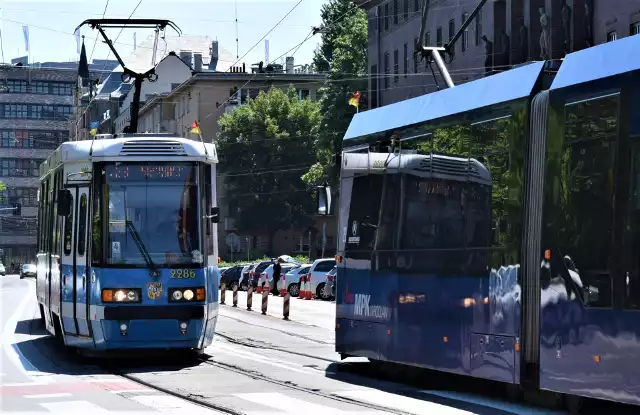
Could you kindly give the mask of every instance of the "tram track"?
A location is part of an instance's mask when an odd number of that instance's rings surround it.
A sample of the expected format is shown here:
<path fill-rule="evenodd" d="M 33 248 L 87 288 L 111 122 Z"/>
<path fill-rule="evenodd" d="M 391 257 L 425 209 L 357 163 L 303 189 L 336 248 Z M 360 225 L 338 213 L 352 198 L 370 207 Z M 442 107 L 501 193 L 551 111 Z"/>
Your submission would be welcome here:
<path fill-rule="evenodd" d="M 222 413 L 233 415 L 246 415 L 244 412 L 221 405 L 200 400 L 191 396 L 162 387 L 146 381 L 136 376 L 127 373 L 110 365 L 103 365 L 93 361 L 87 364 L 77 362 L 86 358 L 76 353 L 72 353 L 54 342 L 51 348 L 35 342 L 34 346 L 38 352 L 51 364 L 57 368 L 59 373 L 86 376 L 108 374 L 122 378 L 134 383 L 164 394 L 172 396 L 196 405 Z M 36 311 L 29 324 L 29 335 L 40 335 L 34 331 L 34 323 L 40 321 L 35 319 Z M 63 360 L 59 359 L 63 356 Z"/>
<path fill-rule="evenodd" d="M 235 365 L 210 360 L 211 355 L 206 357 L 202 357 L 199 359 L 202 363 L 249 377 L 253 379 L 263 381 L 296 391 L 302 392 L 337 402 L 348 404 L 379 411 L 401 415 L 416 415 L 413 413 L 404 411 L 397 409 L 337 395 L 317 389 L 303 386 L 287 381 L 283 381 L 266 375 L 260 372 L 252 370 L 248 370 Z"/>

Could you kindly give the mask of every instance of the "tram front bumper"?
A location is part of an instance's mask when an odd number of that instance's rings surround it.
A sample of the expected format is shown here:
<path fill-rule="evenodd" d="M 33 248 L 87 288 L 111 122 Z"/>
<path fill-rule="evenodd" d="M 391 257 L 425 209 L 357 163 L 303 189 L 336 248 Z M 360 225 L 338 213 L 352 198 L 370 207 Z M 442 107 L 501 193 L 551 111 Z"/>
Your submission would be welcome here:
<path fill-rule="evenodd" d="M 94 338 L 97 348 L 104 349 L 133 348 L 196 348 L 200 346 L 202 338 L 205 332 L 205 323 L 215 325 L 216 314 L 206 312 L 206 305 L 191 305 L 187 306 L 111 306 L 104 307 L 103 318 L 94 322 Z"/>

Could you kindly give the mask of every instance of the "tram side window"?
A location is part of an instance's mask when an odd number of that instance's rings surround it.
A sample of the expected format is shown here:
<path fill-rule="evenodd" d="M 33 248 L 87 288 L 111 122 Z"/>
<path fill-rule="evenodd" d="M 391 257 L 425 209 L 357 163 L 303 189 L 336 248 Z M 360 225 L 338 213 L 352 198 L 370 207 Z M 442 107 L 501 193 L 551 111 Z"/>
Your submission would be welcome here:
<path fill-rule="evenodd" d="M 471 238 L 473 244 L 479 244 L 492 249 L 484 254 L 488 256 L 489 266 L 496 269 L 502 266 L 515 265 L 520 262 L 520 240 L 522 233 L 522 203 L 524 192 L 523 186 L 524 152 L 519 149 L 525 148 L 523 131 L 524 127 L 518 125 L 511 115 L 473 124 L 471 128 L 471 147 L 470 180 L 469 187 L 478 194 L 472 199 L 477 201 L 469 207 L 473 209 L 468 212 L 468 219 L 473 218 L 475 236 Z M 478 201 L 483 201 L 487 205 L 481 206 Z M 491 197 L 482 196 L 486 191 Z"/>
<path fill-rule="evenodd" d="M 71 255 L 72 249 L 72 245 L 73 235 L 72 237 L 73 229 L 73 213 L 74 215 L 73 203 L 69 213 L 65 218 L 64 227 L 64 255 L 67 256 Z"/>
<path fill-rule="evenodd" d="M 99 265 L 101 262 L 103 257 L 102 252 L 102 232 L 101 223 L 102 207 L 104 195 L 101 190 L 102 186 L 100 179 L 96 179 L 93 189 L 93 215 L 91 223 L 91 260 L 93 265 Z"/>
<path fill-rule="evenodd" d="M 347 233 L 346 250 L 349 258 L 358 259 L 370 259 L 375 239 L 375 227 L 378 221 L 383 179 L 383 175 L 372 174 L 370 175 L 360 176 L 353 178 L 353 183 L 349 215 L 349 220 L 347 224 Z"/>
<path fill-rule="evenodd" d="M 204 165 L 204 178 L 205 208 L 205 212 L 209 212 L 211 207 L 213 207 L 212 190 L 211 169 L 213 168 L 209 165 Z M 206 249 L 206 255 L 213 255 L 214 251 L 214 245 L 215 241 L 212 235 L 213 224 L 212 224 L 211 220 L 205 220 L 205 228 L 206 230 L 205 235 L 206 241 L 205 245 Z"/>
<path fill-rule="evenodd" d="M 615 162 L 616 156 L 619 104 L 619 95 L 614 95 L 565 105 L 565 137 L 561 159 L 561 176 L 556 178 L 555 206 L 557 223 L 551 225 L 556 228 L 558 239 L 554 244 L 565 258 L 565 280 L 571 279 L 580 281 L 586 292 L 578 293 L 577 297 L 584 296 L 588 304 L 595 307 L 611 307 L 612 301 L 610 263 L 612 236 L 611 232 L 614 196 L 614 188 L 616 167 Z M 573 291 L 580 289 L 572 284 L 568 288 Z"/>
<path fill-rule="evenodd" d="M 83 194 L 80 199 L 79 223 L 78 226 L 78 243 L 77 252 L 79 256 L 84 256 L 86 247 L 86 231 L 87 209 L 87 198 L 86 194 Z"/>

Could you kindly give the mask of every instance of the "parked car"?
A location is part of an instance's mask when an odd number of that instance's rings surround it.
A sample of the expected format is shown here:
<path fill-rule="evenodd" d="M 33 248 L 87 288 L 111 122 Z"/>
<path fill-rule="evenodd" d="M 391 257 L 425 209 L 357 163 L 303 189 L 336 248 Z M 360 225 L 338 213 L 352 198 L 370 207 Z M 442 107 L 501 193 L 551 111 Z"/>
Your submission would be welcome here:
<path fill-rule="evenodd" d="M 301 278 L 308 273 L 310 269 L 312 264 L 302 264 L 300 267 L 292 269 L 285 274 L 285 277 L 287 285 L 287 289 L 292 297 L 298 297 L 299 295 Z"/>
<path fill-rule="evenodd" d="M 6 274 L 6 269 L 2 262 L 0 262 L 0 275 L 5 276 Z"/>
<path fill-rule="evenodd" d="M 255 289 L 258 285 L 258 282 L 262 273 L 268 266 L 273 264 L 275 262 L 272 260 L 266 260 L 268 261 L 263 261 L 257 264 L 252 271 L 250 275 L 251 279 L 251 283 Z"/>
<path fill-rule="evenodd" d="M 36 265 L 32 264 L 25 264 L 21 266 L 20 275 L 20 279 L 22 279 L 25 277 L 36 277 L 36 274 L 37 270 Z"/>
<path fill-rule="evenodd" d="M 266 276 L 268 282 L 270 286 L 270 290 L 273 290 L 274 288 L 273 270 L 275 264 L 271 264 L 262 272 L 261 277 L 265 278 Z M 300 264 L 294 263 L 282 263 L 281 266 L 282 270 L 281 274 L 284 274 L 286 279 L 286 274 L 291 270 L 295 269 L 300 268 Z"/>
<path fill-rule="evenodd" d="M 224 270 L 221 274 L 221 280 L 225 281 L 227 289 L 231 289 L 232 291 L 234 285 L 237 285 L 239 287 L 241 276 L 241 272 L 244 267 L 242 264 L 237 266 L 233 266 Z"/>
<path fill-rule="evenodd" d="M 324 288 L 326 284 L 326 274 L 333 269 L 336 265 L 336 260 L 332 258 L 330 259 L 326 258 L 324 259 L 319 259 L 315 260 L 310 269 L 307 276 L 310 281 L 310 288 L 311 292 L 315 294 L 317 298 L 322 298 L 322 294 L 321 292 Z"/>
<path fill-rule="evenodd" d="M 320 296 L 324 300 L 335 299 L 336 282 L 337 272 L 337 266 L 334 266 L 333 269 L 326 274 L 325 288 L 322 292 L 327 296 Z"/>

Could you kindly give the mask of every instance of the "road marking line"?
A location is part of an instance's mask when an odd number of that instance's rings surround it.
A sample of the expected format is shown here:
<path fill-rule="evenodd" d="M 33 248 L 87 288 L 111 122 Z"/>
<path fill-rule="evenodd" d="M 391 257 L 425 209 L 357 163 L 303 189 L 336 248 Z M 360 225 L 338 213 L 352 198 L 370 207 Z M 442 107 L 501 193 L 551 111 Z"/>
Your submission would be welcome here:
<path fill-rule="evenodd" d="M 40 403 L 39 405 L 47 409 L 51 412 L 58 413 L 90 413 L 94 414 L 96 413 L 107 414 L 110 412 L 105 409 L 99 406 L 94 404 L 87 401 L 67 401 L 63 402 L 56 402 Z"/>
<path fill-rule="evenodd" d="M 292 371 L 305 374 L 319 374 L 314 371 L 297 368 L 288 364 L 284 361 L 266 357 L 256 354 L 244 351 L 235 350 L 220 344 L 213 347 L 214 350 L 207 351 L 210 353 L 215 354 L 216 351 L 229 354 L 243 359 L 255 361 Z M 322 373 L 323 377 L 324 373 Z"/>
<path fill-rule="evenodd" d="M 356 391 L 338 392 L 334 392 L 334 395 L 345 397 L 371 403 L 389 408 L 398 409 L 407 412 L 413 413 L 417 415 L 430 415 L 436 413 L 445 415 L 446 414 L 459 415 L 466 414 L 471 415 L 474 413 L 424 400 L 417 399 L 376 390 L 354 390 Z"/>
<path fill-rule="evenodd" d="M 31 378 L 28 372 L 39 372 L 22 353 L 16 344 L 15 332 L 19 319 L 24 312 L 24 310 L 32 298 L 32 294 L 31 289 L 27 290 L 27 294 L 7 321 L 0 336 L 0 342 L 2 342 L 2 347 L 9 358 L 17 368 L 22 370 L 27 377 Z"/>
<path fill-rule="evenodd" d="M 130 393 L 134 394 L 147 393 L 157 393 L 157 390 L 151 389 L 133 389 L 129 390 L 117 390 L 107 391 L 114 394 L 126 394 Z"/>
<path fill-rule="evenodd" d="M 314 414 L 329 413 L 339 415 L 366 413 L 362 411 L 347 411 L 338 409 L 334 407 L 314 403 L 295 398 L 290 397 L 284 394 L 276 392 L 277 393 L 256 393 L 234 394 L 234 396 L 247 401 L 272 408 L 278 410 L 280 414 L 292 414 L 290 415 L 305 413 Z M 383 414 L 386 412 L 378 411 L 368 411 L 368 413 L 375 414 Z M 262 412 L 254 411 L 257 414 Z"/>
<path fill-rule="evenodd" d="M 70 393 L 52 393 L 50 394 L 43 394 L 27 395 L 23 395 L 24 398 L 33 399 L 53 398 L 68 397 L 72 396 L 72 394 Z"/>
<path fill-rule="evenodd" d="M 185 400 L 169 395 L 142 395 L 140 396 L 133 396 L 127 399 L 135 400 L 133 401 L 165 413 L 169 413 L 168 409 L 179 409 L 188 410 L 189 414 L 198 413 L 217 413 L 216 411 L 197 405 Z"/>

